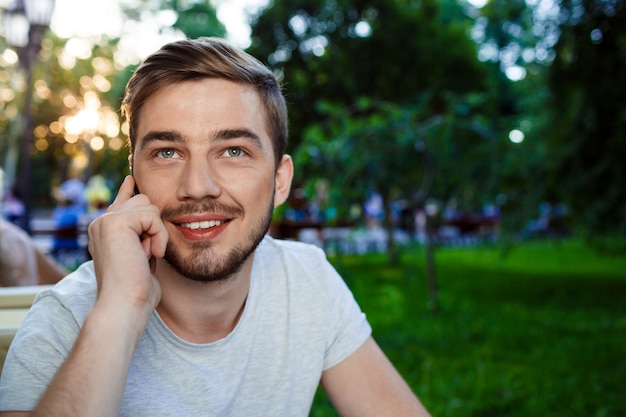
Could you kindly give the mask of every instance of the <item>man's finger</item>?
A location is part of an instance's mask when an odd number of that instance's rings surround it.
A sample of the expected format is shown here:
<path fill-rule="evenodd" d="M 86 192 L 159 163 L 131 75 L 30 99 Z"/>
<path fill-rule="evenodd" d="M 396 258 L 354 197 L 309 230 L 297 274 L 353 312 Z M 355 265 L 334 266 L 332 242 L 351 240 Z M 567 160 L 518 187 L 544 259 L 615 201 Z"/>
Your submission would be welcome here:
<path fill-rule="evenodd" d="M 109 210 L 117 206 L 122 204 L 127 201 L 134 196 L 135 182 L 134 178 L 128 174 L 125 178 L 118 191 L 118 194 L 109 208 Z"/>

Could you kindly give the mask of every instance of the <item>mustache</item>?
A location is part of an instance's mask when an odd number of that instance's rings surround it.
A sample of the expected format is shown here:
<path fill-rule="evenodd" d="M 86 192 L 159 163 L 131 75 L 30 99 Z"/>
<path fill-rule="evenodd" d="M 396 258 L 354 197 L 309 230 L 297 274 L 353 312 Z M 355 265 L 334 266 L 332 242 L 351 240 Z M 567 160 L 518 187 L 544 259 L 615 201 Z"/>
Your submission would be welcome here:
<path fill-rule="evenodd" d="M 209 200 L 199 203 L 189 203 L 181 205 L 177 207 L 169 208 L 164 208 L 161 213 L 161 219 L 169 221 L 183 216 L 196 214 L 211 213 L 221 214 L 227 217 L 235 217 L 243 215 L 243 210 L 238 206 L 226 204 L 215 200 Z"/>

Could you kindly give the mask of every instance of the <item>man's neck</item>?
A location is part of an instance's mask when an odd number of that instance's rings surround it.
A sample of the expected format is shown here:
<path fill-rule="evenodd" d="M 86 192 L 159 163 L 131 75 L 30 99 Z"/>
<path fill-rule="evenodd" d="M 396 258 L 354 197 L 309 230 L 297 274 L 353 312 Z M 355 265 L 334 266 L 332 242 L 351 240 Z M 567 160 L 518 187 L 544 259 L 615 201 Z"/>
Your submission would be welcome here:
<path fill-rule="evenodd" d="M 241 269 L 234 275 L 225 280 L 212 282 L 198 282 L 182 277 L 177 273 L 164 261 L 158 262 L 156 275 L 161 287 L 162 295 L 157 311 L 166 325 L 178 336 L 187 341 L 200 344 L 213 342 L 225 337 L 233 331 L 243 313 L 250 286 L 250 279 L 253 260 L 253 254 L 245 262 Z"/>

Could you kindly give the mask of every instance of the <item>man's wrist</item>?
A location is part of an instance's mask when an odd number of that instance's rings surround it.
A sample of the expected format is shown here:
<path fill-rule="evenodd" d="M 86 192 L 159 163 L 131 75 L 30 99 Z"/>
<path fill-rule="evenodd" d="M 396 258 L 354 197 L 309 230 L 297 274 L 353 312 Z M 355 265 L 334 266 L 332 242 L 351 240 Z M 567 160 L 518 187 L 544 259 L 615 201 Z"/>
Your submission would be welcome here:
<path fill-rule="evenodd" d="M 85 325 L 90 331 L 94 330 L 108 337 L 112 337 L 118 341 L 127 340 L 132 341 L 132 348 L 134 349 L 143 335 L 148 321 L 152 313 L 147 306 L 140 307 L 136 306 L 131 307 L 122 303 L 117 303 L 113 305 L 97 302 L 93 309 L 89 314 L 86 319 Z"/>

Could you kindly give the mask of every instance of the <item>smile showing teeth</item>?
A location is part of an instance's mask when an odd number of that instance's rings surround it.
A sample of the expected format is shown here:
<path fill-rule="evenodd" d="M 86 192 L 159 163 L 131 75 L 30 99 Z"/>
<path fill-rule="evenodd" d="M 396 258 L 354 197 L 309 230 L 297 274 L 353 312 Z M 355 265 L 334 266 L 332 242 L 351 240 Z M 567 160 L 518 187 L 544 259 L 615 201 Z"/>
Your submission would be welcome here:
<path fill-rule="evenodd" d="M 208 221 L 195 222 L 187 223 L 182 223 L 181 226 L 189 229 L 198 230 L 202 230 L 210 228 L 221 225 L 221 224 L 225 223 L 224 221 L 212 220 Z"/>

